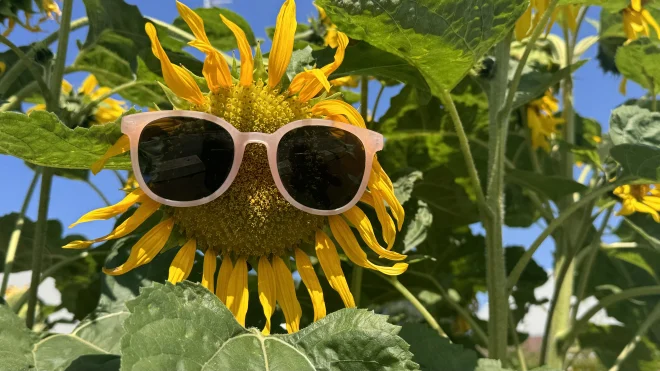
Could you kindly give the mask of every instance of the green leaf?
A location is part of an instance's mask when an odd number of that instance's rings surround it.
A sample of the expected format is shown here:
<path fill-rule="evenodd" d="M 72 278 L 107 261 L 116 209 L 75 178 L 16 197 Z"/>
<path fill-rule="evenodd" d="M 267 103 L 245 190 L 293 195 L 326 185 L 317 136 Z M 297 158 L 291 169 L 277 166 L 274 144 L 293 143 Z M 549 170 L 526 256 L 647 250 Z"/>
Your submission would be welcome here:
<path fill-rule="evenodd" d="M 595 352 L 600 360 L 606 365 L 612 365 L 620 353 L 635 335 L 635 327 L 607 326 L 599 326 L 590 324 L 588 330 L 579 336 L 579 341 L 582 348 L 591 349 Z M 643 337 L 632 352 L 621 366 L 620 370 L 633 371 L 646 371 L 657 370 L 660 366 L 660 350 L 657 345 L 647 337 Z"/>
<path fill-rule="evenodd" d="M 660 43 L 650 38 L 641 38 L 629 44 L 625 45 L 617 50 L 615 59 L 618 70 L 627 78 L 639 84 L 653 94 L 658 94 L 660 91 L 660 64 L 657 62 L 660 57 Z"/>
<path fill-rule="evenodd" d="M 107 150 L 121 135 L 119 123 L 92 126 L 88 129 L 79 127 L 73 129 L 69 128 L 58 119 L 56 115 L 45 111 L 34 111 L 29 116 L 21 113 L 11 112 L 0 112 L 0 154 L 8 154 L 37 165 L 60 168 L 81 169 L 89 169 L 92 163 L 99 159 Z M 107 161 L 106 168 L 117 169 L 130 169 L 130 158 L 126 156 L 117 156 Z M 127 115 L 136 111 L 127 111 Z"/>
<path fill-rule="evenodd" d="M 577 192 L 581 192 L 587 189 L 587 187 L 569 178 L 559 176 L 539 174 L 534 172 L 511 169 L 506 172 L 507 182 L 511 182 L 522 186 L 546 197 L 553 200 L 558 200 L 567 195 Z"/>
<path fill-rule="evenodd" d="M 150 288 L 144 289 L 139 297 L 127 304 L 131 314 L 124 324 L 126 334 L 122 339 L 122 351 L 121 369 L 125 371 L 140 371 L 180 369 L 193 370 L 291 370 L 344 369 L 377 370 L 417 370 L 417 365 L 411 361 L 412 354 L 407 350 L 408 345 L 396 335 L 399 328 L 387 323 L 385 317 L 364 310 L 348 309 L 333 313 L 297 333 L 289 335 L 263 336 L 258 329 L 247 330 L 237 323 L 231 313 L 214 294 L 199 285 L 183 282 L 175 286 L 155 284 Z"/>
<path fill-rule="evenodd" d="M 660 148 L 637 144 L 622 144 L 611 148 L 610 153 L 615 160 L 623 166 L 625 175 L 630 175 L 646 179 L 653 180 L 660 179 Z"/>
<path fill-rule="evenodd" d="M 529 3 L 522 0 L 477 0 L 470 5 L 450 0 L 408 0 L 382 3 L 366 1 L 320 0 L 317 4 L 324 8 L 329 16 L 337 25 L 339 29 L 353 39 L 362 40 L 378 48 L 402 58 L 420 71 L 434 94 L 438 95 L 443 89 L 451 90 L 490 48 L 505 37 Z"/>
<path fill-rule="evenodd" d="M 569 5 L 594 5 L 601 6 L 608 3 L 613 3 L 618 1 L 620 0 L 559 0 L 558 6 Z M 621 1 L 622 4 L 625 1 Z M 626 6 L 625 4 L 624 7 Z"/>
<path fill-rule="evenodd" d="M 437 370 L 448 371 L 458 371 L 473 370 L 477 363 L 477 356 L 474 351 L 465 349 L 461 345 L 453 344 L 447 339 L 439 336 L 437 332 L 431 329 L 424 324 L 414 323 L 407 323 L 402 326 L 400 336 L 410 344 L 410 350 L 414 354 L 413 360 L 418 363 L 423 371 L 433 371 Z"/>
<path fill-rule="evenodd" d="M 7 305 L 0 305 L 0 359 L 3 359 L 0 363 L 0 371 L 25 371 L 34 369 L 34 363 L 32 355 L 32 345 L 35 337 L 26 327 L 24 321 L 17 316 Z"/>
<path fill-rule="evenodd" d="M 53 54 L 48 47 L 35 43 L 29 45 L 19 47 L 20 50 L 27 54 L 32 48 L 35 48 L 35 52 L 32 60 L 34 63 L 37 70 L 41 70 L 49 66 L 53 58 Z M 23 73 L 18 76 L 5 92 L 0 92 L 0 99 L 1 97 L 4 101 L 26 86 L 35 81 L 33 75 L 29 71 L 26 66 L 22 66 L 24 69 Z M 8 70 L 18 63 L 23 63 L 16 53 L 12 50 L 8 50 L 0 53 L 0 61 L 6 65 L 6 69 Z"/>
<path fill-rule="evenodd" d="M 514 371 L 512 370 L 503 368 L 500 361 L 499 360 L 485 359 L 479 359 L 477 367 L 476 366 L 475 371 Z"/>
<path fill-rule="evenodd" d="M 426 92 L 430 91 L 430 88 L 422 74 L 402 57 L 392 54 L 371 45 L 364 41 L 359 41 L 354 43 L 350 43 L 345 52 L 345 56 L 341 66 L 329 77 L 332 79 L 351 75 L 370 76 L 381 78 L 390 79 L 404 83 Z M 333 62 L 336 50 L 331 48 L 326 48 L 312 53 L 319 67 Z"/>
<path fill-rule="evenodd" d="M 225 51 L 230 51 L 238 47 L 236 40 L 232 31 L 221 21 L 220 14 L 221 14 L 241 28 L 244 32 L 249 43 L 252 47 L 256 45 L 256 40 L 253 32 L 248 22 L 242 17 L 236 13 L 224 8 L 197 8 L 193 11 L 201 17 L 204 23 L 204 29 L 212 45 L 218 49 Z M 185 21 L 180 16 L 173 21 L 173 25 L 188 32 L 192 33 Z"/>
<path fill-rule="evenodd" d="M 625 105 L 617 108 L 613 111 L 610 120 L 610 136 L 614 145 L 627 144 L 639 144 L 651 146 L 660 147 L 660 113 L 654 112 L 637 106 Z"/>
<path fill-rule="evenodd" d="M 581 67 L 588 61 L 583 60 L 561 69 L 555 72 L 548 71 L 547 69 L 537 69 L 526 66 L 523 71 L 518 89 L 514 96 L 513 109 L 518 108 L 540 97 L 550 88 L 554 86 Z M 510 70 L 512 74 L 515 70 L 518 63 L 511 61 L 512 68 Z"/>

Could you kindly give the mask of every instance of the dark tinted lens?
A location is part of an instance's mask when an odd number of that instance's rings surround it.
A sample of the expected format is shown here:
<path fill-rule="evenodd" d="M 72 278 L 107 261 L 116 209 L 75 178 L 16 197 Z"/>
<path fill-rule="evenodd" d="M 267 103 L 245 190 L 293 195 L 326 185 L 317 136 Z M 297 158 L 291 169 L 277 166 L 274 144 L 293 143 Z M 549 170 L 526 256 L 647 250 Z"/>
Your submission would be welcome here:
<path fill-rule="evenodd" d="M 277 156 L 277 167 L 284 186 L 291 196 L 297 201 L 306 206 L 321 210 L 333 210 L 344 206 L 350 202 L 358 192 L 365 170 L 365 152 L 363 144 L 360 139 L 351 133 L 337 128 L 322 126 L 305 126 L 293 130 L 285 134 L 278 145 Z"/>
<path fill-rule="evenodd" d="M 234 157 L 234 145 L 230 134 L 222 127 L 206 120 L 186 117 L 171 117 L 157 120 L 147 125 L 141 133 L 138 147 L 140 171 L 147 185 L 155 194 L 168 200 L 181 201 L 197 200 L 210 195 L 221 187 L 230 172 Z"/>

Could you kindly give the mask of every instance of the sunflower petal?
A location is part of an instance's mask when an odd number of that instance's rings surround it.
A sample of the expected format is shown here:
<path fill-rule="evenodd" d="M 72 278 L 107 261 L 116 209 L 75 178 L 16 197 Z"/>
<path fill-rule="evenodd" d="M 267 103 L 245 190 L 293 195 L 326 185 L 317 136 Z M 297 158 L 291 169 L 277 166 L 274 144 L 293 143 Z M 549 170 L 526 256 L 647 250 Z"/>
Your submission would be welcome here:
<path fill-rule="evenodd" d="M 204 97 L 199 87 L 192 76 L 182 67 L 172 64 L 160 43 L 157 36 L 157 32 L 153 24 L 147 23 L 145 27 L 146 32 L 150 39 L 152 44 L 152 52 L 161 62 L 163 77 L 168 87 L 176 94 L 180 97 L 196 104 L 200 105 L 204 103 Z"/>
<path fill-rule="evenodd" d="M 655 30 L 656 34 L 657 37 L 660 38 L 660 27 L 654 18 L 648 10 L 644 9 L 641 13 L 644 20 Z"/>
<path fill-rule="evenodd" d="M 216 284 L 216 295 L 223 303 L 227 304 L 227 295 L 228 287 L 231 276 L 233 269 L 233 265 L 232 261 L 228 255 L 223 256 Z"/>
<path fill-rule="evenodd" d="M 268 74 L 269 88 L 275 88 L 279 83 L 288 66 L 293 50 L 294 38 L 297 26 L 296 17 L 296 6 L 294 0 L 286 0 L 282 6 L 278 15 L 269 59 Z"/>
<path fill-rule="evenodd" d="M 322 289 L 311 262 L 307 255 L 303 251 L 296 247 L 295 254 L 296 266 L 301 278 L 307 289 L 313 305 L 314 311 L 314 323 L 326 316 L 326 309 Z"/>
<path fill-rule="evenodd" d="M 393 251 L 387 250 L 380 245 L 376 237 L 371 223 L 369 219 L 359 207 L 355 206 L 341 214 L 345 216 L 358 231 L 360 235 L 369 248 L 381 257 L 397 261 L 404 260 L 406 256 Z"/>
<path fill-rule="evenodd" d="M 195 258 L 196 248 L 196 239 L 191 239 L 185 243 L 177 253 L 169 268 L 168 282 L 175 284 L 184 280 L 190 275 Z"/>
<path fill-rule="evenodd" d="M 124 199 L 113 205 L 93 210 L 85 214 L 68 227 L 72 228 L 77 225 L 86 222 L 100 220 L 106 220 L 122 213 L 136 203 L 143 202 L 149 199 L 142 190 L 138 188 L 127 195 Z"/>
<path fill-rule="evenodd" d="M 275 310 L 276 302 L 276 295 L 277 291 L 276 286 L 276 280 L 275 273 L 267 257 L 263 256 L 259 259 L 258 268 L 258 272 L 257 276 L 258 280 L 258 285 L 259 299 L 263 309 L 266 319 L 266 323 L 262 333 L 265 335 L 269 335 L 271 331 L 271 317 Z"/>
<path fill-rule="evenodd" d="M 85 95 L 90 95 L 98 85 L 98 81 L 97 80 L 93 74 L 90 74 L 83 82 L 79 90 L 79 91 Z M 63 89 L 64 91 L 64 86 Z"/>
<path fill-rule="evenodd" d="M 215 292 L 214 281 L 215 274 L 216 270 L 217 260 L 217 253 L 212 249 L 207 249 L 205 253 L 204 252 L 203 269 L 201 284 L 202 286 L 208 289 L 212 292 Z"/>
<path fill-rule="evenodd" d="M 326 116 L 343 115 L 347 117 L 350 123 L 358 127 L 366 128 L 365 122 L 359 112 L 354 107 L 347 103 L 339 100 L 324 100 L 319 102 L 312 107 L 312 114 L 317 116 L 321 115 Z"/>
<path fill-rule="evenodd" d="M 148 263 L 159 253 L 167 241 L 171 233 L 175 221 L 171 218 L 161 222 L 144 235 L 132 248 L 129 257 L 125 263 L 115 268 L 103 268 L 103 273 L 114 276 L 123 274 L 133 269 Z"/>
<path fill-rule="evenodd" d="M 632 9 L 636 11 L 636 12 L 640 12 L 642 9 L 642 0 L 631 0 L 631 5 Z"/>
<path fill-rule="evenodd" d="M 155 211 L 159 209 L 161 205 L 157 202 L 150 199 L 147 199 L 138 207 L 136 211 L 109 234 L 103 237 L 87 241 L 74 241 L 64 246 L 65 249 L 79 249 L 88 247 L 94 243 L 120 238 L 129 234 L 132 232 L 151 216 Z"/>
<path fill-rule="evenodd" d="M 399 275 L 405 272 L 408 266 L 406 263 L 396 263 L 393 267 L 380 266 L 372 263 L 368 260 L 365 252 L 361 249 L 350 228 L 339 215 L 333 215 L 328 218 L 331 230 L 333 235 L 340 245 L 345 253 L 352 262 L 362 267 L 372 269 L 387 275 Z"/>
<path fill-rule="evenodd" d="M 252 52 L 250 45 L 244 32 L 240 27 L 222 15 L 220 13 L 220 17 L 222 21 L 233 33 L 237 41 L 239 51 L 241 60 L 241 67 L 240 84 L 244 86 L 248 86 L 252 84 L 253 80 L 253 76 L 254 64 Z"/>
<path fill-rule="evenodd" d="M 624 77 L 624 79 L 623 77 L 619 86 L 619 91 L 621 95 L 626 96 L 627 94 L 627 85 L 628 79 Z"/>
<path fill-rule="evenodd" d="M 382 176 L 372 168 L 371 175 L 369 182 L 369 188 L 373 193 L 375 192 L 380 194 L 382 198 L 386 201 L 390 208 L 394 217 L 397 221 L 397 226 L 399 231 L 401 230 L 405 216 L 405 212 L 403 208 L 396 197 L 392 186 L 388 185 L 392 183 L 380 177 Z M 381 174 L 385 174 L 385 178 L 390 179 L 384 172 Z"/>
<path fill-rule="evenodd" d="M 515 25 L 515 35 L 517 40 L 520 41 L 524 39 L 528 34 L 531 27 L 532 15 L 532 8 L 530 5 L 525 12 L 518 20 Z"/>
<path fill-rule="evenodd" d="M 327 279 L 331 287 L 338 292 L 344 304 L 348 308 L 355 307 L 354 299 L 349 287 L 345 276 L 341 267 L 341 262 L 335 246 L 331 239 L 321 230 L 317 230 L 315 240 L 315 248 L 317 257 Z"/>
<path fill-rule="evenodd" d="M 122 135 L 106 152 L 101 158 L 94 162 L 91 166 L 91 172 L 95 175 L 102 170 L 106 163 L 110 158 L 124 153 L 130 150 L 130 142 L 128 136 Z"/>
<path fill-rule="evenodd" d="M 388 244 L 388 251 L 393 247 L 396 237 L 396 227 L 392 218 L 388 212 L 385 206 L 385 201 L 379 191 L 370 188 L 370 195 L 374 205 L 370 205 L 376 210 L 377 217 L 381 225 L 382 233 L 383 240 Z"/>
<path fill-rule="evenodd" d="M 302 311 L 296 296 L 294 283 L 291 272 L 282 259 L 276 256 L 277 257 L 273 257 L 273 266 L 275 274 L 277 289 L 277 301 L 284 312 L 287 332 L 291 333 L 299 331 L 300 323 L 300 319 L 302 315 Z"/>
<path fill-rule="evenodd" d="M 239 258 L 234 266 L 229 282 L 226 304 L 228 308 L 234 315 L 237 321 L 243 326 L 245 326 L 245 320 L 248 308 L 248 301 L 249 297 L 247 276 L 248 276 L 246 258 Z"/>

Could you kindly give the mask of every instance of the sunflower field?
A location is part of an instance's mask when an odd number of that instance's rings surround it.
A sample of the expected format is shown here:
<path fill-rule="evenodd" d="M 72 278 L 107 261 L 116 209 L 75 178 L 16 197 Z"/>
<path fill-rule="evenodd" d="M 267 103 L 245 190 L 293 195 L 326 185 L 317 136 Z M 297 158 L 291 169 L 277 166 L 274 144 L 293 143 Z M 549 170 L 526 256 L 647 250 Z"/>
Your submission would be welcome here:
<path fill-rule="evenodd" d="M 0 0 L 0 256 L 0 371 L 424 370 L 429 371 L 660 371 L 660 116 L 657 98 L 660 87 L 660 0 L 73 0 Z"/>

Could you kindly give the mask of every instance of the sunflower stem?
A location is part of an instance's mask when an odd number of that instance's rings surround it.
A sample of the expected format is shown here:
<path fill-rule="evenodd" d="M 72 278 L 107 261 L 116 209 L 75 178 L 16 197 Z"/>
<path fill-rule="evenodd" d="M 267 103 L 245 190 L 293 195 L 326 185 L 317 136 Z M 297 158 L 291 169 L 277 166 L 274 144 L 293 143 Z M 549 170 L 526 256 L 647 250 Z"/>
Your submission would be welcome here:
<path fill-rule="evenodd" d="M 378 107 L 379 107 L 379 103 L 386 85 L 384 85 L 381 81 L 381 85 L 377 94 L 372 110 L 372 122 L 375 121 Z"/>
<path fill-rule="evenodd" d="M 638 330 L 635 335 L 618 356 L 616 360 L 614 365 L 608 371 L 619 371 L 622 364 L 635 349 L 639 343 L 646 334 L 650 328 L 655 322 L 660 320 L 660 303 L 658 303 L 640 326 Z"/>
<path fill-rule="evenodd" d="M 439 335 L 443 337 L 448 338 L 448 336 L 428 310 L 425 307 L 403 284 L 399 282 L 397 278 L 393 276 L 386 276 L 379 273 L 373 272 L 383 279 L 389 283 L 398 291 L 416 308 L 431 327 L 432 328 L 437 331 Z"/>
<path fill-rule="evenodd" d="M 49 168 L 44 168 L 42 174 L 38 214 L 35 230 L 32 261 L 32 267 L 31 282 L 29 290 L 28 307 L 26 315 L 26 326 L 31 330 L 34 324 L 37 301 L 38 288 L 40 283 L 43 251 L 46 240 L 48 211 L 53 174 L 53 170 Z"/>
<path fill-rule="evenodd" d="M 516 326 L 512 311 L 508 311 L 509 319 L 509 330 L 511 334 L 512 339 L 513 339 L 516 350 L 516 355 L 518 359 L 521 371 L 526 371 L 528 370 L 524 352 L 521 346 L 519 338 L 517 331 Z"/>
<path fill-rule="evenodd" d="M 9 278 L 11 274 L 14 260 L 24 223 L 24 219 L 38 180 L 41 174 L 41 169 L 37 168 L 29 186 L 20 211 L 15 223 L 15 225 L 9 241 L 4 263 L 4 271 L 2 283 L 0 290 L 0 298 L 4 298 L 8 285 Z"/>
<path fill-rule="evenodd" d="M 59 101 L 63 79 L 70 33 L 71 29 L 71 17 L 73 5 L 73 0 L 64 0 L 61 19 L 60 28 L 58 32 L 58 41 L 57 52 L 50 81 L 50 99 L 46 99 L 48 111 L 58 113 L 59 111 Z"/>

